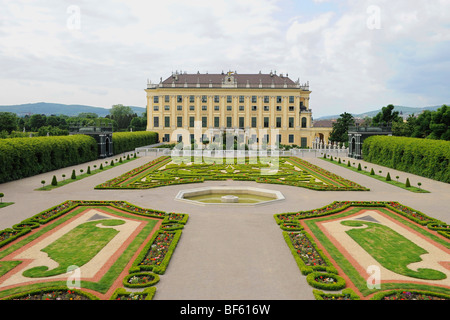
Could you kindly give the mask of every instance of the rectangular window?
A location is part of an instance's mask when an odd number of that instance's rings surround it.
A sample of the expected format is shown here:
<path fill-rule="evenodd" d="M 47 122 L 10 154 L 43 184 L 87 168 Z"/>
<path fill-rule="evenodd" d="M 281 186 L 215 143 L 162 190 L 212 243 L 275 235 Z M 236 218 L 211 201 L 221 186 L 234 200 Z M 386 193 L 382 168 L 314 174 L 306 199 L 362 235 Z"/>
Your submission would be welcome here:
<path fill-rule="evenodd" d="M 163 141 L 168 142 L 170 141 L 170 134 L 165 134 L 163 140 Z"/>
<path fill-rule="evenodd" d="M 219 102 L 219 97 L 220 96 L 216 95 L 214 97 L 214 102 L 217 103 Z"/>
<path fill-rule="evenodd" d="M 182 106 L 180 105 L 178 105 L 177 108 L 178 111 L 182 111 Z"/>
<path fill-rule="evenodd" d="M 228 95 L 227 98 L 227 103 L 231 103 L 232 101 L 232 96 Z"/>
<path fill-rule="evenodd" d="M 269 96 L 264 96 L 264 103 L 269 103 Z"/>
<path fill-rule="evenodd" d="M 277 139 L 278 143 L 281 143 L 282 141 L 282 135 L 281 134 L 277 134 Z"/>
<path fill-rule="evenodd" d="M 307 148 L 307 138 L 305 137 L 301 137 L 301 147 L 303 148 Z"/>
<path fill-rule="evenodd" d="M 220 118 L 218 117 L 214 117 L 214 127 L 217 128 L 220 126 Z"/>
<path fill-rule="evenodd" d="M 182 102 L 183 98 L 182 100 L 182 95 L 178 95 L 177 98 L 177 102 Z"/>
<path fill-rule="evenodd" d="M 269 126 L 269 117 L 264 117 L 263 127 L 266 128 L 270 127 Z"/>
<path fill-rule="evenodd" d="M 239 103 L 244 103 L 245 99 L 245 97 L 243 96 L 239 96 Z"/>
<path fill-rule="evenodd" d="M 277 96 L 276 102 L 279 103 L 283 102 L 282 101 L 282 97 L 281 96 Z"/>
<path fill-rule="evenodd" d="M 159 103 L 159 96 L 154 96 L 153 99 L 154 104 L 155 103 Z"/>
<path fill-rule="evenodd" d="M 207 102 L 207 97 L 208 96 L 204 95 L 202 97 L 202 102 L 205 103 Z"/>
<path fill-rule="evenodd" d="M 230 128 L 232 127 L 232 117 L 227 117 L 227 127 Z"/>
<path fill-rule="evenodd" d="M 294 96 L 289 96 L 289 103 L 294 103 Z"/>
<path fill-rule="evenodd" d="M 293 106 L 289 106 L 289 111 L 291 112 L 295 111 L 295 107 Z"/>
<path fill-rule="evenodd" d="M 202 117 L 202 127 L 205 128 L 207 127 L 207 117 Z"/>
<path fill-rule="evenodd" d="M 153 109 L 154 111 L 158 111 L 159 110 L 159 106 L 158 105 L 154 105 Z"/>
<path fill-rule="evenodd" d="M 195 111 L 195 106 L 191 105 L 189 108 L 190 111 Z"/>
<path fill-rule="evenodd" d="M 202 106 L 202 111 L 207 111 L 207 106 L 205 105 Z"/>
<path fill-rule="evenodd" d="M 182 127 L 183 123 L 182 125 L 182 116 L 178 116 L 177 119 L 177 127 Z"/>
<path fill-rule="evenodd" d="M 289 143 L 294 143 L 294 136 L 295 135 L 291 134 L 289 136 Z"/>
<path fill-rule="evenodd" d="M 193 128 L 195 125 L 195 117 L 191 116 L 190 118 L 189 116 L 189 127 Z"/>
<path fill-rule="evenodd" d="M 165 102 L 170 102 L 170 96 L 169 95 L 165 95 Z"/>
<path fill-rule="evenodd" d="M 164 127 L 170 127 L 170 117 L 168 116 L 167 115 L 164 119 Z"/>
<path fill-rule="evenodd" d="M 239 111 L 244 111 L 244 106 L 242 105 L 239 106 Z"/>
<path fill-rule="evenodd" d="M 164 109 L 167 111 L 170 111 L 170 106 L 169 105 L 165 105 Z"/>
<path fill-rule="evenodd" d="M 277 128 L 281 128 L 281 117 L 276 117 L 276 126 Z"/>
<path fill-rule="evenodd" d="M 293 128 L 294 126 L 294 117 L 289 117 L 288 120 L 288 124 L 289 128 Z"/>
<path fill-rule="evenodd" d="M 244 117 L 239 117 L 239 128 L 244 128 Z"/>
<path fill-rule="evenodd" d="M 257 106 L 252 106 L 251 109 L 253 111 L 257 111 Z"/>
<path fill-rule="evenodd" d="M 252 117 L 251 120 L 251 126 L 252 128 L 256 128 L 257 126 L 257 117 Z"/>
<path fill-rule="evenodd" d="M 256 103 L 257 101 L 257 96 L 252 96 L 252 97 L 251 101 L 252 99 L 252 103 Z"/>
<path fill-rule="evenodd" d="M 159 118 L 160 117 L 156 116 L 154 118 L 154 127 L 159 127 Z"/>
<path fill-rule="evenodd" d="M 277 106 L 276 109 L 276 111 L 281 111 L 281 106 Z"/>
<path fill-rule="evenodd" d="M 267 111 L 265 112 L 269 111 L 269 106 L 264 106 L 264 111 Z"/>
<path fill-rule="evenodd" d="M 227 111 L 232 111 L 232 106 L 227 105 L 229 106 L 227 106 Z"/>
<path fill-rule="evenodd" d="M 215 105 L 217 106 L 214 106 L 214 110 L 217 111 L 221 110 L 220 109 L 219 106 Z"/>
<path fill-rule="evenodd" d="M 194 103 L 195 101 L 195 96 L 194 95 L 190 95 L 190 103 Z"/>

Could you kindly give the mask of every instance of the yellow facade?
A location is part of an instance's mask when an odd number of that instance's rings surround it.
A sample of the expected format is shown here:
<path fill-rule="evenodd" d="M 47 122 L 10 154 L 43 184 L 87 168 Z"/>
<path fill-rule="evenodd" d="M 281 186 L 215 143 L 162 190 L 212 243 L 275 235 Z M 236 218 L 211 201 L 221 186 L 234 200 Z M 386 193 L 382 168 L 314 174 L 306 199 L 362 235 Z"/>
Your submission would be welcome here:
<path fill-rule="evenodd" d="M 311 92 L 308 85 L 301 85 L 282 75 L 260 75 L 258 83 L 258 75 L 240 75 L 229 73 L 220 75 L 176 74 L 157 85 L 148 84 L 146 91 L 147 95 L 147 130 L 157 132 L 161 142 L 179 142 L 181 129 L 189 133 L 191 139 L 199 140 L 195 135 L 195 125 L 201 124 L 202 133 L 212 142 L 213 134 L 229 132 L 231 130 L 249 133 L 248 138 L 257 135 L 257 139 L 267 139 L 267 144 L 274 144 L 276 139 L 281 144 L 293 144 L 303 147 L 312 147 L 312 142 L 318 134 L 318 130 L 312 127 L 312 113 L 309 103 Z M 327 130 L 320 128 L 320 132 L 327 134 Z M 173 134 L 177 130 L 178 134 Z"/>

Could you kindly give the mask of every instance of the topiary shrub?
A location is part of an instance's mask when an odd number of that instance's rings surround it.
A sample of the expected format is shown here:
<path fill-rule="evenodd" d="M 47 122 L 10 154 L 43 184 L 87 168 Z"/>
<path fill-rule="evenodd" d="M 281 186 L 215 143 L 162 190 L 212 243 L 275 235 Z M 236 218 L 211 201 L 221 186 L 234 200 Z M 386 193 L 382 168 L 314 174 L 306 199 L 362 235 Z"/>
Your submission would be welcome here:
<path fill-rule="evenodd" d="M 410 182 L 408 177 L 406 180 L 405 187 L 409 188 L 410 186 L 411 188 Z"/>
<path fill-rule="evenodd" d="M 57 186 L 58 184 L 56 176 L 54 175 L 52 179 L 51 185 L 53 186 Z"/>
<path fill-rule="evenodd" d="M 359 163 L 358 162 L 358 166 L 357 170 L 360 171 L 362 170 L 361 164 Z"/>
<path fill-rule="evenodd" d="M 388 172 L 386 177 L 386 181 L 391 181 L 390 173 Z"/>
<path fill-rule="evenodd" d="M 370 172 L 370 175 L 375 175 L 374 169 L 372 168 Z"/>
<path fill-rule="evenodd" d="M 75 180 L 76 178 L 76 174 L 74 169 L 72 172 L 71 179 Z"/>

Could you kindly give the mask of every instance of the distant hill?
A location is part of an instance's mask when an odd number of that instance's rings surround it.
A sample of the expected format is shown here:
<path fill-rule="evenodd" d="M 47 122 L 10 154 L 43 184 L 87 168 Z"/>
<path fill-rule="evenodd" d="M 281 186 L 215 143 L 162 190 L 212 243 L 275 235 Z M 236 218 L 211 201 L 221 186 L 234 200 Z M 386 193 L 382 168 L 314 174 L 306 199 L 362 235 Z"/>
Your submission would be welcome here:
<path fill-rule="evenodd" d="M 437 106 L 432 106 L 417 108 L 402 106 L 395 106 L 393 111 L 397 111 L 401 112 L 404 117 L 413 114 L 417 115 L 426 110 L 434 111 L 443 106 L 441 105 Z M 377 115 L 381 110 L 381 108 L 378 110 L 376 110 L 362 113 L 358 114 L 352 114 L 354 118 L 363 118 L 367 116 L 369 117 L 373 117 Z M 324 116 L 319 118 L 315 118 L 315 120 L 323 120 L 336 119 L 340 117 L 340 115 L 331 115 L 329 116 Z"/>
<path fill-rule="evenodd" d="M 70 105 L 64 104 L 52 103 L 38 102 L 40 103 L 35 103 L 16 105 L 6 105 L 0 106 L 0 112 L 11 112 L 15 113 L 19 116 L 31 115 L 33 114 L 58 115 L 76 116 L 80 113 L 96 113 L 99 117 L 103 117 L 109 114 L 109 109 L 107 108 L 98 107 L 82 105 Z M 141 107 L 130 106 L 136 114 L 140 115 L 147 110 L 145 109 L 147 108 Z"/>

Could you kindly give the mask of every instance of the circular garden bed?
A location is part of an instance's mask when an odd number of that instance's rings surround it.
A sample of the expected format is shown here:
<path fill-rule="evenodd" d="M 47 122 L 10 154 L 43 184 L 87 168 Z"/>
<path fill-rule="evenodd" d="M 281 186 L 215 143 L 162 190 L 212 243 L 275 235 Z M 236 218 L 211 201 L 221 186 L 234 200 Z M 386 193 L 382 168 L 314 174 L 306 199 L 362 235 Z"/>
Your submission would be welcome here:
<path fill-rule="evenodd" d="M 133 288 L 137 288 L 148 287 L 153 285 L 159 282 L 160 279 L 158 275 L 153 273 L 147 272 L 142 272 L 138 273 L 133 273 L 129 275 L 126 276 L 123 280 L 123 285 L 126 287 Z"/>
<path fill-rule="evenodd" d="M 346 287 L 345 279 L 335 274 L 329 273 L 317 272 L 313 272 L 308 274 L 306 278 L 307 282 L 313 287 L 320 289 L 333 291 L 342 289 Z"/>

